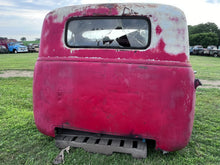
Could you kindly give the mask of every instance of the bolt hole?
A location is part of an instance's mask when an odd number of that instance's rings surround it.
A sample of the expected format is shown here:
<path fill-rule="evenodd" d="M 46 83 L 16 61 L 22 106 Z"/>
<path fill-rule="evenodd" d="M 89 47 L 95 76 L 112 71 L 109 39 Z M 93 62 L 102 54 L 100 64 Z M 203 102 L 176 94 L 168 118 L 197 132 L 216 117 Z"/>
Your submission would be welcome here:
<path fill-rule="evenodd" d="M 86 137 L 83 141 L 83 143 L 86 143 L 88 141 L 89 137 Z"/>
<path fill-rule="evenodd" d="M 111 145 L 112 143 L 112 139 L 109 139 L 107 145 Z"/>
<path fill-rule="evenodd" d="M 120 143 L 120 147 L 123 147 L 124 145 L 124 140 L 121 140 Z"/>
<path fill-rule="evenodd" d="M 100 140 L 101 139 L 96 139 L 95 144 L 98 144 Z"/>
<path fill-rule="evenodd" d="M 73 137 L 71 141 L 75 141 L 77 138 L 77 136 Z"/>
<path fill-rule="evenodd" d="M 131 147 L 136 148 L 137 148 L 137 141 L 133 141 L 133 146 Z"/>

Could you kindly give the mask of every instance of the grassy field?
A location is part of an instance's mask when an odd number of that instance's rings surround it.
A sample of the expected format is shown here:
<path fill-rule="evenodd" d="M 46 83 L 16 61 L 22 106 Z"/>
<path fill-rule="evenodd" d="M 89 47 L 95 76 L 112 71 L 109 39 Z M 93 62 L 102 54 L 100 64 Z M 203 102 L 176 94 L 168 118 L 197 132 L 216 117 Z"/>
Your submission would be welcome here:
<path fill-rule="evenodd" d="M 210 80 L 220 80 L 220 59 L 218 56 L 217 58 L 204 56 L 191 56 L 190 59 L 192 66 L 195 71 L 197 71 L 196 77 L 201 78 L 199 79 Z"/>
<path fill-rule="evenodd" d="M 19 53 L 17 54 L 11 53 L 7 54 L 0 54 L 0 71 L 5 70 L 34 70 L 34 65 L 37 59 L 38 55 L 38 53 Z"/>
<path fill-rule="evenodd" d="M 35 126 L 33 115 L 32 94 L 32 88 L 33 78 L 0 78 L 0 164 L 4 165 L 19 164 L 37 164 L 41 165 L 46 164 L 50 164 L 59 152 L 54 143 L 54 139 L 39 133 Z M 175 165 L 190 164 L 220 164 L 220 89 L 204 89 L 198 88 L 197 92 L 196 111 L 193 131 L 191 140 L 187 147 L 181 150 L 164 155 L 160 152 L 154 150 L 151 145 L 148 148 L 148 157 L 145 159 L 134 159 L 129 155 L 116 153 L 110 156 L 107 156 L 99 154 L 88 153 L 81 149 L 71 149 L 69 154 L 65 154 L 65 164 L 117 164 L 128 165 L 133 164 L 138 165 L 147 164 L 151 165 L 164 164 Z M 198 72 L 197 76 L 202 76 L 203 79 L 217 80 L 220 76 L 219 69 L 220 58 L 191 56 L 191 60 L 194 68 Z M 37 54 L 31 54 L 31 56 L 27 56 L 27 54 L 19 54 L 15 56 L 1 55 L 0 54 L 1 70 L 14 69 L 19 69 L 32 70 L 33 66 L 25 65 L 26 61 L 32 61 L 32 65 L 37 58 Z M 18 57 L 24 58 L 24 68 L 16 65 Z M 214 62 L 217 67 L 213 68 L 210 63 Z M 4 64 L 3 59 L 7 59 L 5 61 L 8 65 Z M 11 63 L 7 62 L 10 58 Z M 206 69 L 203 68 L 207 65 Z M 210 72 L 212 73 L 210 77 Z"/>

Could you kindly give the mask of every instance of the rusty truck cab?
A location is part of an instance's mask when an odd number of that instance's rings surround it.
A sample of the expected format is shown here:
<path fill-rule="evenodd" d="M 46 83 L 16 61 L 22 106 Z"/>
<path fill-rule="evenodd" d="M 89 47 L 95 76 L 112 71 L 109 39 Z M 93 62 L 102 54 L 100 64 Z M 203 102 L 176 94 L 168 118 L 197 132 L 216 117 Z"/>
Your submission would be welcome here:
<path fill-rule="evenodd" d="M 189 62 L 188 41 L 188 35 L 186 19 L 182 11 L 172 6 L 156 4 L 133 4 L 102 4 L 71 6 L 57 9 L 47 14 L 43 24 L 39 56 L 35 66 L 33 91 L 34 115 L 37 127 L 43 134 L 54 137 L 56 128 L 110 135 L 146 139 L 152 139 L 156 141 L 156 149 L 167 151 L 174 151 L 184 148 L 189 141 L 192 131 L 194 116 L 195 97 L 194 74 Z"/>

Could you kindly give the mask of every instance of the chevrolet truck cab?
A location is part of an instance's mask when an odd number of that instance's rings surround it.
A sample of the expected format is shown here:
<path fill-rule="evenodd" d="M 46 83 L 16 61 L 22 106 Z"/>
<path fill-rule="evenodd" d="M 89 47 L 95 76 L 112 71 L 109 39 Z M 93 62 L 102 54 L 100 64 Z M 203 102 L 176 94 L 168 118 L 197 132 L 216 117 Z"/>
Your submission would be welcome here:
<path fill-rule="evenodd" d="M 44 20 L 41 37 L 39 56 L 35 66 L 33 89 L 34 116 L 36 125 L 41 133 L 55 138 L 57 129 L 61 129 L 98 134 L 112 135 L 118 137 L 129 137 L 139 139 L 155 139 L 156 149 L 169 152 L 179 150 L 185 147 L 189 142 L 193 126 L 195 102 L 195 92 L 198 85 L 195 80 L 194 73 L 189 60 L 188 30 L 185 16 L 183 12 L 177 8 L 168 5 L 133 3 L 119 4 L 100 4 L 71 6 L 57 9 L 48 13 Z"/>

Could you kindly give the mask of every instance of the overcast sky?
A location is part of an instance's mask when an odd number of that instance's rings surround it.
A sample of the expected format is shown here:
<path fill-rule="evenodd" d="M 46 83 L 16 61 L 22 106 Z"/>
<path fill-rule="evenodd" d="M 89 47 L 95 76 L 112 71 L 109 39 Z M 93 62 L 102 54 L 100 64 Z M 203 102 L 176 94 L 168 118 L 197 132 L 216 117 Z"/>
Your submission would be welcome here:
<path fill-rule="evenodd" d="M 43 20 L 46 14 L 53 9 L 65 6 L 84 4 L 99 3 L 108 3 L 121 2 L 119 3 L 128 2 L 133 2 L 158 3 L 167 4 L 175 6 L 183 10 L 185 14 L 187 19 L 188 25 L 195 25 L 201 23 L 214 22 L 220 29 L 220 0 L 137 0 L 119 0 L 121 1 L 113 0 L 0 0 L 0 37 L 14 38 L 18 40 L 22 37 L 26 37 L 28 41 L 29 40 L 35 40 L 35 38 L 40 38 L 40 36 Z"/>

